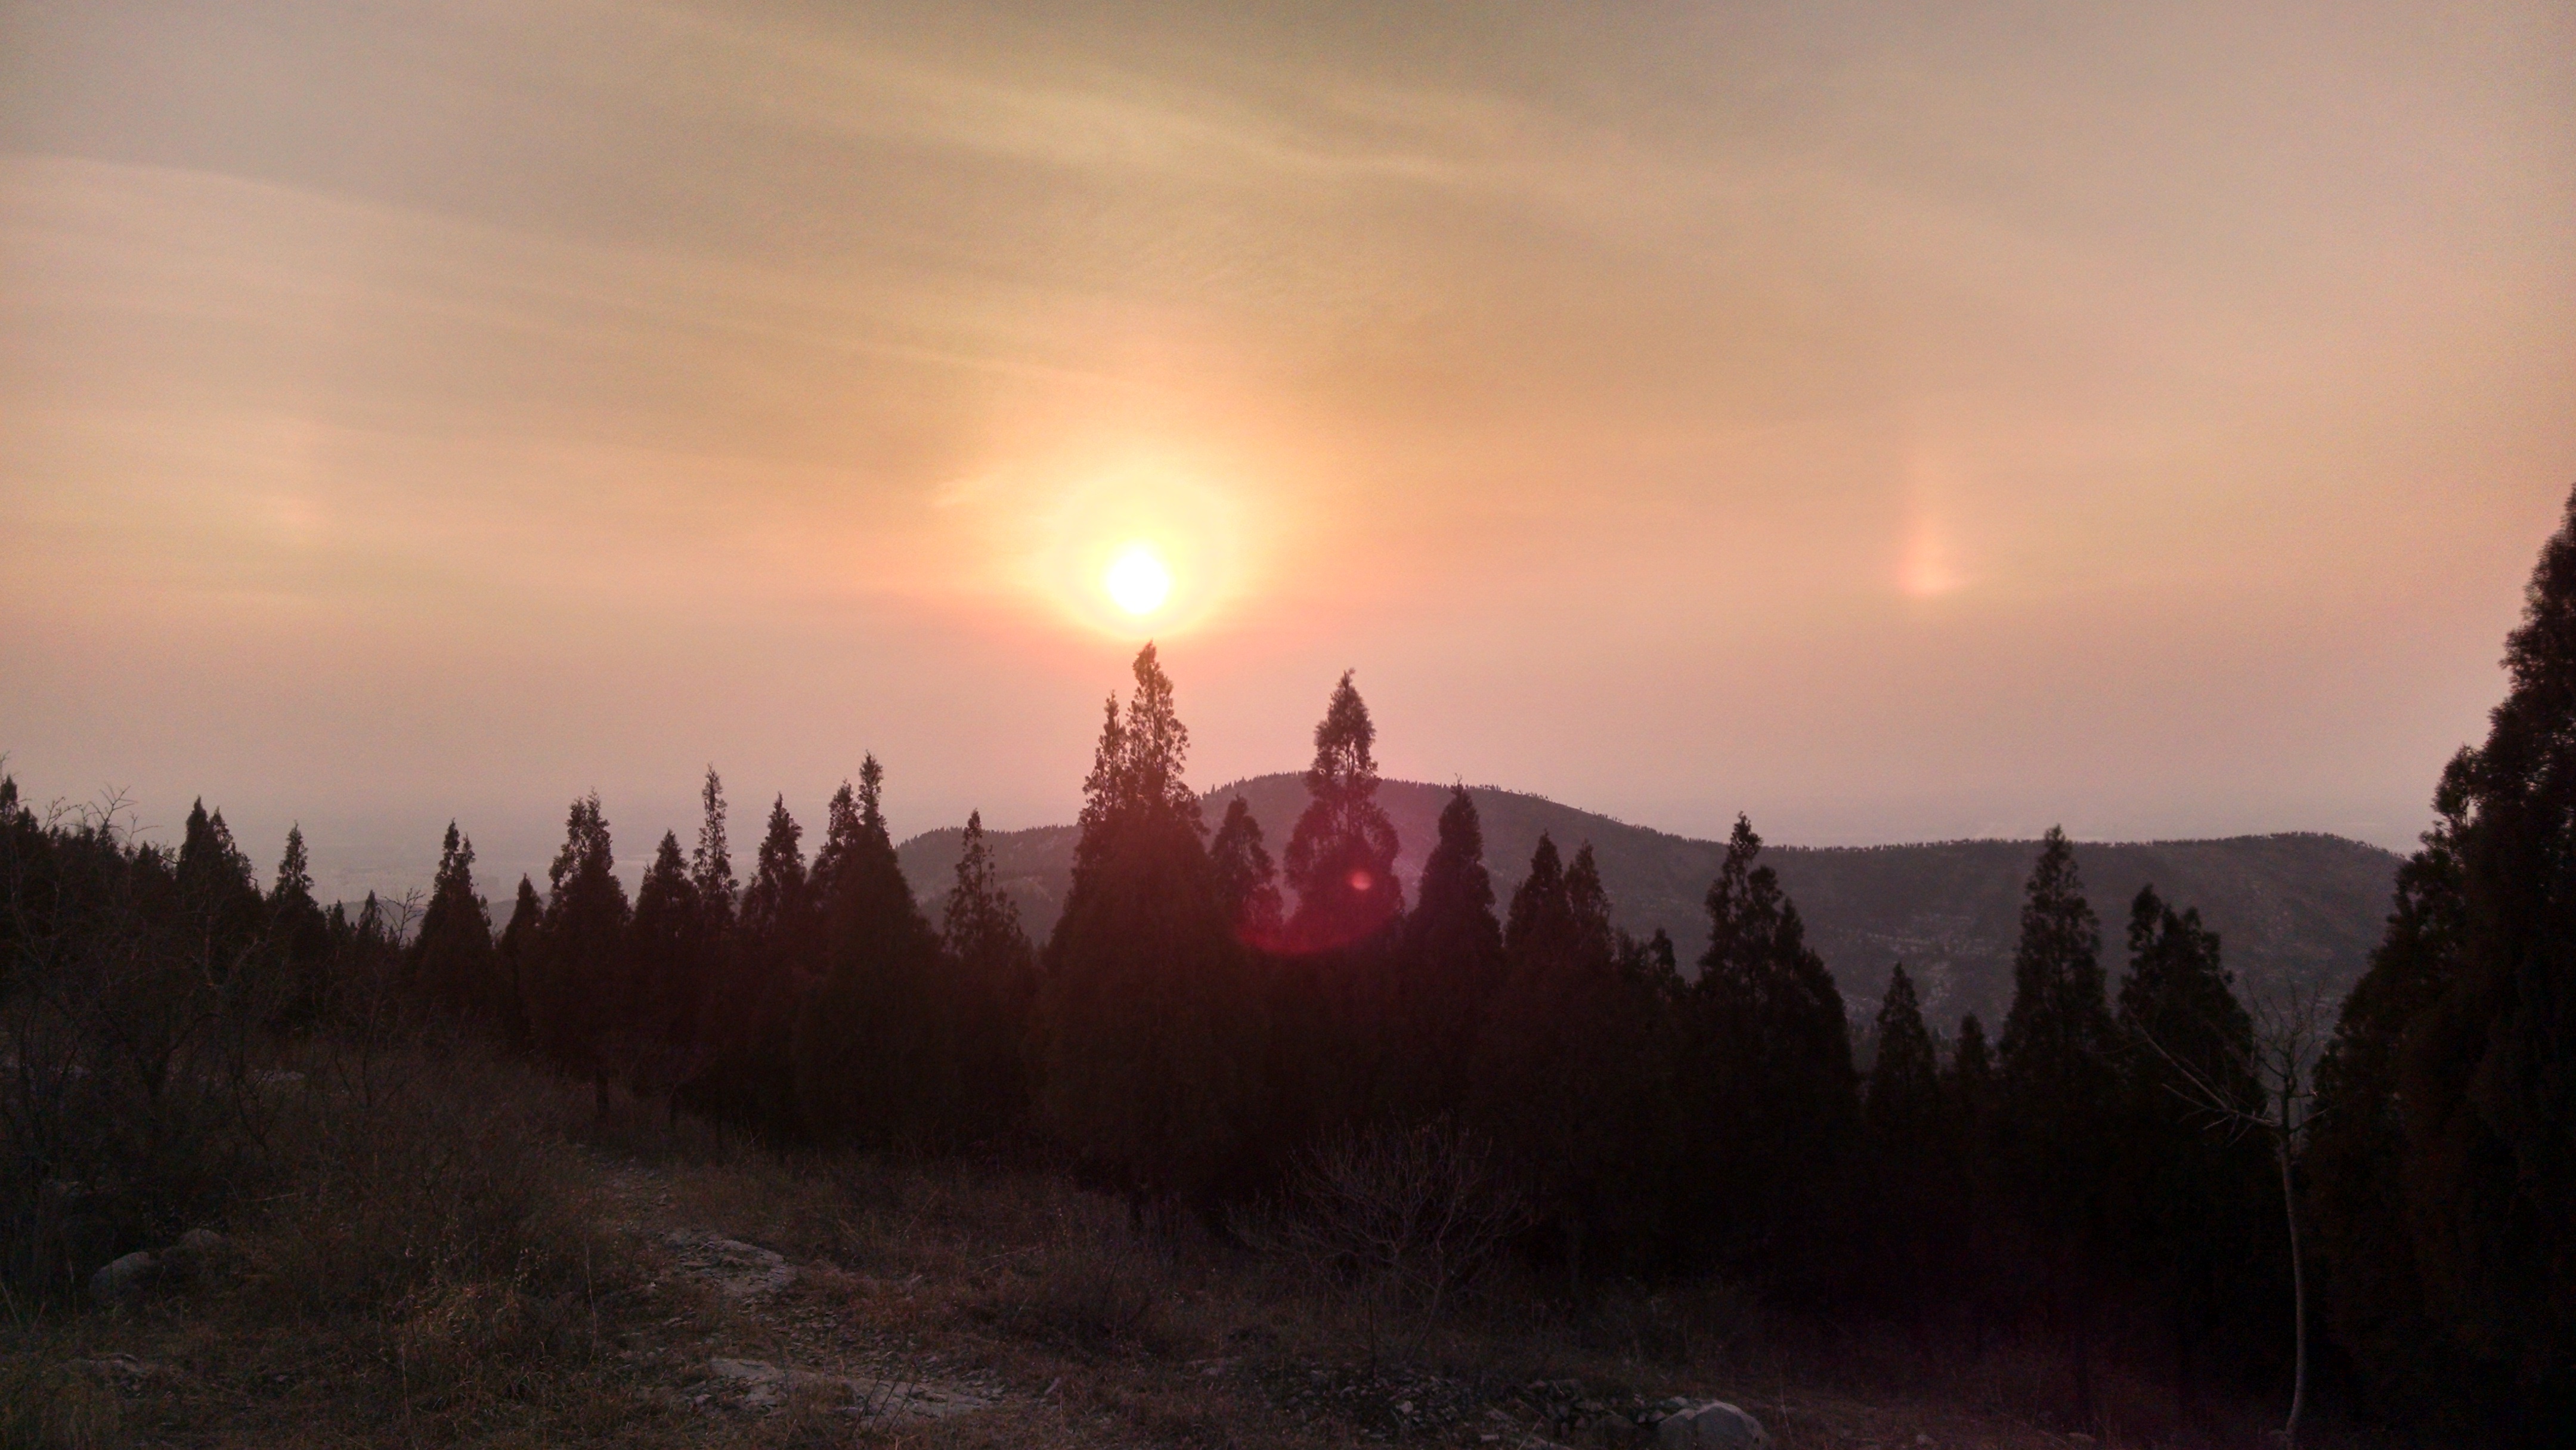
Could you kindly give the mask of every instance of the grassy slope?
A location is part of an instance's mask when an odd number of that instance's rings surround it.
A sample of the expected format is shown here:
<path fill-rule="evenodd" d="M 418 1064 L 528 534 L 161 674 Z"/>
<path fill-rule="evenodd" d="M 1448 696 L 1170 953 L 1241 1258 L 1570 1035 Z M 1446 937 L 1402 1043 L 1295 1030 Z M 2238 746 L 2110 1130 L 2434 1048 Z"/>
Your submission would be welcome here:
<path fill-rule="evenodd" d="M 1897 959 L 1916 977 L 1928 1017 L 1945 1029 L 1973 1010 L 1995 1030 L 2008 1003 L 2021 888 L 2038 846 L 2035 842 L 1973 841 L 1857 849 L 1767 848 L 1765 853 L 1808 922 L 1810 934 L 1856 1012 L 1871 1012 Z M 2130 899 L 2147 883 L 2178 905 L 2196 906 L 2224 941 L 2229 965 L 2248 983 L 2322 986 L 2331 1001 L 2350 988 L 2379 934 L 2399 858 L 2379 848 L 2326 835 L 2297 834 L 2200 841 L 2082 845 L 2077 856 L 2105 931 L 2106 961 L 2119 961 Z M 1542 830 L 1567 850 L 1591 842 L 1624 927 L 1641 935 L 1660 927 L 1671 934 L 1687 964 L 1705 940 L 1700 899 L 1724 854 L 1724 845 L 1636 827 L 1527 794 L 1473 787 L 1500 893 L 1516 885 Z M 998 868 L 1034 936 L 1042 937 L 1061 907 L 1076 834 L 1068 825 L 992 835 Z M 1390 780 L 1379 794 L 1403 842 L 1398 874 L 1417 878 L 1448 792 L 1445 787 Z M 1306 800 L 1297 776 L 1282 773 L 1220 787 L 1206 797 L 1211 824 L 1238 793 L 1247 800 L 1276 856 Z M 925 902 L 935 904 L 952 878 L 961 833 L 947 829 L 915 837 L 899 849 L 905 870 Z"/>
<path fill-rule="evenodd" d="M 835 1154 L 780 1159 L 625 1103 L 618 1124 L 593 1126 L 582 1094 L 513 1068 L 418 1073 L 393 1110 L 331 1103 L 286 1191 L 242 1207 L 225 1251 L 187 1278 L 114 1310 L 56 1307 L 0 1330 L 0 1446 L 835 1445 L 1320 1447 L 1373 1443 L 1613 1446 L 1640 1441 L 1629 1412 L 1669 1396 L 1723 1396 L 1754 1409 L 1783 1447 L 2052 1446 L 2064 1372 L 2045 1348 L 1963 1354 L 1931 1342 L 1844 1325 L 1828 1335 L 1768 1320 L 1722 1289 L 1598 1288 L 1579 1312 L 1553 1296 L 1555 1283 L 1498 1272 L 1436 1327 L 1370 1306 L 1334 1285 L 1191 1235 L 1140 1235 L 1117 1204 L 1045 1174 L 963 1162 L 910 1168 Z M 2144 1379 L 2107 1374 L 2109 1446 L 2254 1444 L 2272 1405 L 2207 1401 L 2186 1420 Z M 796 1266 L 785 1289 L 729 1299 L 672 1236 L 746 1240 Z M 907 1386 L 980 1398 L 981 1409 L 937 1423 L 886 1410 Z M 791 1369 L 798 1387 L 768 1403 L 717 1362 Z"/>

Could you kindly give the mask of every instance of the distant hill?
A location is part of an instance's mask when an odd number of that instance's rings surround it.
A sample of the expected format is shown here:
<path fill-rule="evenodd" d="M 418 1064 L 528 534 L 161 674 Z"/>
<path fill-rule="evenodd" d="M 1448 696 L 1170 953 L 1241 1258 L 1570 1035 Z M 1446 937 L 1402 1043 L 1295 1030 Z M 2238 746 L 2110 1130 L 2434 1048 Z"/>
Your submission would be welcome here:
<path fill-rule="evenodd" d="M 2036 841 L 1964 841 L 1864 848 L 1766 847 L 1763 860 L 1775 867 L 1856 1016 L 1874 1012 L 1892 962 L 1902 960 L 1919 985 L 1927 1017 L 1945 1029 L 1973 1010 L 1996 1032 L 2011 996 L 2011 965 L 2023 884 L 2037 851 Z M 2287 834 L 2217 840 L 2078 845 L 2078 864 L 2104 928 L 2105 963 L 2117 988 L 2129 901 L 2145 883 L 2179 906 L 2196 906 L 2223 941 L 2226 963 L 2249 988 L 2318 983 L 2338 999 L 2358 975 L 2379 938 L 2399 858 L 2378 847 L 2326 835 Z M 1642 936 L 1660 927 L 1671 934 L 1687 970 L 1705 943 L 1704 893 L 1724 856 L 1723 843 L 1670 835 L 1518 792 L 1472 786 L 1500 899 L 1507 901 L 1543 831 L 1567 851 L 1592 843 L 1621 927 Z M 998 872 L 1033 936 L 1041 939 L 1061 912 L 1077 829 L 1061 826 L 989 835 Z M 1400 833 L 1399 871 L 1411 897 L 1450 788 L 1387 780 L 1378 796 Z M 1296 774 L 1274 774 L 1219 787 L 1204 797 L 1211 827 L 1236 795 L 1246 799 L 1276 857 L 1307 798 Z M 903 842 L 898 857 L 926 908 L 934 910 L 952 882 L 962 832 L 948 828 Z"/>

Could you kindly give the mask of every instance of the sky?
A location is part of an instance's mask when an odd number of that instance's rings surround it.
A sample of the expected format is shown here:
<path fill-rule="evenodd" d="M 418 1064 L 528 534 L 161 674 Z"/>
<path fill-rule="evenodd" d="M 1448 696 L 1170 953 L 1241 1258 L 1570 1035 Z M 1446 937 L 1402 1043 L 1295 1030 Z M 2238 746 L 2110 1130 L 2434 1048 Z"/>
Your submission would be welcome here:
<path fill-rule="evenodd" d="M 300 820 L 326 893 L 423 884 L 451 816 L 479 843 L 487 890 L 544 865 L 574 795 L 597 789 L 630 872 L 719 768 L 745 855 L 773 794 L 806 821 L 873 750 L 898 836 L 983 814 L 997 828 L 1070 820 L 1107 694 L 1148 636 L 1176 679 L 1200 785 L 1301 766 L 1333 681 L 1355 669 L 1389 776 L 1505 785 L 1683 834 L 1720 835 L 1742 810 L 1773 840 L 1824 845 L 2068 831 L 2083 840 L 2321 830 L 2404 848 L 2448 754 L 2481 736 L 2525 577 L 2576 481 L 2576 17 L 2565 4 L 924 6 L 601 3 L 0 4 L 0 753 L 36 801 L 128 800 L 133 822 L 164 841 L 201 794 L 264 866 Z M 1171 587 L 1142 617 L 1120 608 L 1103 575 L 1141 546 Z"/>

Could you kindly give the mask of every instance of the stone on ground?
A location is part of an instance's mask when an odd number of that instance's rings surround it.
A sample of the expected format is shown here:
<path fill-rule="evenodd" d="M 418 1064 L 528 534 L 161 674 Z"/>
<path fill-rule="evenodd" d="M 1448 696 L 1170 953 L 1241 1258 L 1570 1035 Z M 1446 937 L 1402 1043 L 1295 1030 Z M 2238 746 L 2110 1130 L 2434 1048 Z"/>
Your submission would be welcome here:
<path fill-rule="evenodd" d="M 1703 1401 L 1665 1417 L 1657 1426 L 1657 1444 L 1665 1450 L 1768 1450 L 1772 1440 L 1756 1418 L 1734 1405 L 1720 1401 Z"/>

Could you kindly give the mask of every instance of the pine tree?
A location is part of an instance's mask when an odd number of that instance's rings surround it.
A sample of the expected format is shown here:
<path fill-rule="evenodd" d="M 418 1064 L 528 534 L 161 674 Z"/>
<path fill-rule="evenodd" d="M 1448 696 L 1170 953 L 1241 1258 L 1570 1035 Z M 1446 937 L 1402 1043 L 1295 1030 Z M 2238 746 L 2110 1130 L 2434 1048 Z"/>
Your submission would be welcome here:
<path fill-rule="evenodd" d="M 524 873 L 517 889 L 512 913 L 498 939 L 498 1029 L 504 1045 L 513 1052 L 526 1051 L 534 1045 L 533 1000 L 540 989 L 543 905 L 530 879 Z"/>
<path fill-rule="evenodd" d="M 1393 868 L 1399 845 L 1393 825 L 1374 799 L 1379 778 L 1373 756 L 1374 726 L 1348 672 L 1344 672 L 1314 733 L 1316 755 L 1304 778 L 1311 801 L 1292 832 L 1282 860 L 1286 879 L 1298 899 L 1286 929 L 1291 950 L 1314 951 L 1346 946 L 1369 937 L 1402 913 L 1402 890 Z"/>
<path fill-rule="evenodd" d="M 631 912 L 624 886 L 616 875 L 610 832 L 595 792 L 572 803 L 567 818 L 567 840 L 549 869 L 550 889 L 539 933 L 539 967 L 532 1015 L 540 1046 L 565 1070 L 592 1079 L 598 1113 L 605 1119 L 615 1047 L 628 1029 L 635 1001 L 627 941 Z"/>
<path fill-rule="evenodd" d="M 641 1097 L 665 1097 L 676 1109 L 678 1091 L 695 1077 L 700 1065 L 700 994 L 709 975 L 705 962 L 712 940 L 695 881 L 674 832 L 666 832 L 638 887 L 631 933 L 633 1001 L 620 1054 L 630 1087 Z"/>
<path fill-rule="evenodd" d="M 740 906 L 739 923 L 746 938 L 776 947 L 788 955 L 779 965 L 784 969 L 801 965 L 800 953 L 810 935 L 813 894 L 801 848 L 802 828 L 784 807 L 783 796 L 775 798 L 762 843 L 758 849 L 753 878 L 745 887 Z"/>
<path fill-rule="evenodd" d="M 1858 1124 L 1858 1087 L 1845 1008 L 1831 974 L 1806 942 L 1802 919 L 1769 866 L 1757 864 L 1762 840 L 1740 816 L 1724 861 L 1706 896 L 1712 933 L 1691 998 L 1681 1086 L 1697 1136 L 1690 1157 L 1703 1174 L 1691 1195 L 1714 1240 L 1704 1252 L 1781 1296 L 1812 1297 L 1835 1275 L 1831 1261 Z M 1724 1181 L 1707 1177 L 1723 1164 Z"/>
<path fill-rule="evenodd" d="M 308 853 L 299 824 L 291 824 L 276 874 L 271 896 L 272 905 L 281 909 L 313 907 L 318 911 L 313 894 L 314 883 L 310 871 Z"/>
<path fill-rule="evenodd" d="M 2259 1113 L 2264 1093 L 2252 1075 L 2254 1026 L 2220 963 L 2220 943 L 2193 909 L 2178 913 L 2148 885 L 2133 901 L 2127 937 L 2131 960 L 2117 999 L 2123 1101 L 2118 1132 L 2117 1229 L 2123 1256 L 2161 1301 L 2172 1342 L 2177 1395 L 2187 1394 L 2200 1341 L 2225 1321 L 2243 1321 L 2247 1287 L 2271 1277 L 2278 1256 L 2264 1252 L 2265 1231 L 2279 1212 L 2277 1188 L 2266 1213 L 2267 1164 L 2261 1139 L 2212 1120 L 2211 1093 L 2239 1114 Z"/>
<path fill-rule="evenodd" d="M 2336 1261 L 2346 1263 L 2374 1206 L 2400 1201 L 2423 1315 L 2439 1330 L 2444 1349 L 2506 1389 L 2477 1407 L 2489 1433 L 2541 1443 L 2576 1421 L 2576 495 L 2559 530 L 2544 547 L 2527 590 L 2524 619 L 2507 640 L 2508 694 L 2492 713 L 2486 743 L 2460 753 L 2446 771 L 2435 801 L 2442 820 L 2402 893 L 2379 959 L 2352 996 L 2329 1061 L 2330 1112 L 2365 1122 L 2335 1127 L 2318 1151 L 2334 1170 L 2320 1190 L 2335 1200 Z M 2414 1311 L 2410 1294 L 2391 1284 L 2382 1325 L 2402 1324 Z M 2399 1140 L 2392 1183 L 2379 1139 L 2393 1103 Z"/>
<path fill-rule="evenodd" d="M 1209 848 L 1219 900 L 1233 923 L 1237 940 L 1262 949 L 1276 949 L 1282 942 L 1284 909 L 1274 864 L 1264 845 L 1262 830 L 1246 803 L 1240 796 L 1233 798 Z"/>
<path fill-rule="evenodd" d="M 1864 1110 L 1874 1152 L 1883 1153 L 1928 1144 L 1940 1131 L 1942 1112 L 1937 1056 L 1909 977 L 1900 962 L 1892 968 L 1890 981 L 1875 1021 L 1877 1050 L 1868 1078 Z"/>
<path fill-rule="evenodd" d="M 1550 837 L 1542 833 L 1523 884 L 1513 894 L 1504 937 L 1505 973 L 1477 1044 L 1475 1114 L 1482 1130 L 1512 1155 L 1559 1232 L 1570 1290 L 1581 1296 L 1588 1257 L 1602 1257 L 1598 1231 L 1615 1209 L 1610 1179 L 1635 1143 L 1628 1130 L 1636 1104 L 1638 1019 L 1590 846 L 1582 847 L 1569 867 Z"/>
<path fill-rule="evenodd" d="M 818 848 L 811 871 L 811 892 L 819 909 L 835 897 L 838 879 L 848 872 L 861 849 L 862 825 L 858 795 L 846 779 L 827 803 L 824 839 Z"/>
<path fill-rule="evenodd" d="M 1868 1239 L 1877 1257 L 1871 1277 L 1882 1297 L 1913 1316 L 1952 1286 L 1955 1255 L 1957 1145 L 1951 1133 L 1953 1120 L 1943 1097 L 1939 1060 L 1910 979 L 1900 962 L 1894 967 L 1875 1022 L 1876 1049 L 1862 1105 L 1873 1216 Z"/>
<path fill-rule="evenodd" d="M 1134 660 L 1135 689 L 1124 719 L 1111 699 L 1085 795 L 1071 891 L 1044 953 L 1036 1032 L 1041 1064 L 1039 1116 L 1050 1133 L 1080 1158 L 1123 1183 L 1138 1211 L 1215 1193 L 1234 1162 L 1249 1088 L 1239 952 L 1218 894 L 1197 800 L 1184 781 L 1187 738 L 1155 648 L 1148 644 Z"/>
<path fill-rule="evenodd" d="M 1503 930 L 1495 912 L 1495 892 L 1483 858 L 1484 843 L 1478 811 L 1466 788 L 1458 786 L 1440 813 L 1437 841 L 1426 862 L 1396 962 L 1388 1061 L 1400 1112 L 1426 1118 L 1459 1112 L 1468 1102 L 1474 1049 L 1504 974 Z"/>
<path fill-rule="evenodd" d="M 279 945 L 286 974 L 286 1000 L 278 1012 L 282 1025 L 294 1030 L 307 1030 L 321 1021 L 330 987 L 328 974 L 331 940 L 325 916 L 315 899 L 307 848 L 298 824 L 291 824 L 268 900 L 269 937 Z"/>
<path fill-rule="evenodd" d="M 818 1132 L 874 1147 L 921 1152 L 954 1140 L 961 1085 L 954 1049 L 958 1003 L 941 971 L 937 942 L 901 871 L 882 812 L 882 768 L 871 754 L 863 762 L 853 817 L 825 847 L 831 858 L 822 905 L 827 975 L 798 1018 L 793 1052 L 798 1100 L 808 1125 Z"/>
<path fill-rule="evenodd" d="M 2098 1415 L 2092 1378 L 2091 1350 L 2101 1288 L 2097 1269 L 2107 1251 L 2117 1100 L 2113 1026 L 2101 964 L 2099 923 L 2084 895 L 2071 845 L 2060 829 L 2050 829 L 2027 887 L 2015 960 L 2015 993 L 2000 1044 L 2000 1137 L 2015 1193 L 2038 1256 L 2054 1332 L 2069 1346 L 2078 1412 L 2089 1421 Z"/>
<path fill-rule="evenodd" d="M 188 815 L 175 872 L 188 948 L 208 980 L 220 983 L 229 978 L 259 943 L 265 904 L 256 885 L 253 865 L 237 846 L 219 810 L 209 814 L 199 798 Z"/>
<path fill-rule="evenodd" d="M 943 912 L 941 936 L 962 1005 L 957 1049 L 962 1081 L 961 1125 L 964 1137 L 985 1138 L 1014 1127 L 1026 1113 L 1028 1090 L 1024 1044 L 1036 984 L 1035 952 L 1021 926 L 1016 906 L 1000 887 L 979 812 L 969 813 L 955 879 Z"/>
<path fill-rule="evenodd" d="M 2319 1119 L 2305 1160 L 2330 1337 L 2362 1367 L 2364 1392 L 2382 1415 L 2466 1434 L 2474 1428 L 2473 1404 L 2502 1405 L 2510 1396 L 2489 1367 L 2473 1363 L 2433 1319 L 2424 1292 L 2406 1201 L 2406 1127 L 2400 1068 L 2408 1028 L 2425 1016 L 2459 978 L 2469 926 L 2458 843 L 2469 810 L 2463 770 L 2455 760 L 2435 800 L 2437 822 L 2397 873 L 2392 908 L 2372 962 L 2343 1003 L 2337 1028 L 2318 1066 Z"/>
<path fill-rule="evenodd" d="M 702 786 L 702 822 L 691 862 L 690 876 L 703 929 L 714 940 L 720 940 L 731 932 L 736 905 L 737 886 L 727 840 L 727 809 L 720 778 L 710 764 Z"/>
<path fill-rule="evenodd" d="M 499 965 L 486 904 L 476 891 L 472 875 L 473 846 L 452 820 L 446 832 L 432 892 L 411 951 L 409 969 L 413 991 L 433 1010 L 454 1021 L 480 1030 L 494 1024 L 499 1012 Z"/>
<path fill-rule="evenodd" d="M 2469 926 L 2460 977 L 2415 1032 L 2406 1061 L 2412 1217 L 2429 1300 L 2459 1342 L 2510 1372 L 2521 1395 L 2521 1430 L 2576 1424 L 2576 496 L 2571 496 L 2564 524 L 2544 548 L 2529 585 L 2524 619 L 2507 641 L 2508 694 L 2494 710 L 2486 743 L 2463 761 L 2470 822 L 2459 843 Z"/>
<path fill-rule="evenodd" d="M 774 800 L 751 878 L 742 892 L 731 957 L 733 971 L 707 1001 L 706 1028 L 713 1055 L 701 1086 L 692 1094 L 720 1118 L 744 1123 L 773 1138 L 792 1136 L 799 1128 L 792 1063 L 794 1025 L 820 975 L 820 922 L 801 846 L 802 828 L 785 808 L 782 795 Z"/>

